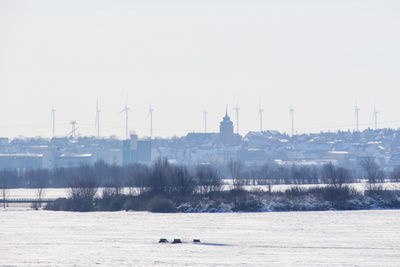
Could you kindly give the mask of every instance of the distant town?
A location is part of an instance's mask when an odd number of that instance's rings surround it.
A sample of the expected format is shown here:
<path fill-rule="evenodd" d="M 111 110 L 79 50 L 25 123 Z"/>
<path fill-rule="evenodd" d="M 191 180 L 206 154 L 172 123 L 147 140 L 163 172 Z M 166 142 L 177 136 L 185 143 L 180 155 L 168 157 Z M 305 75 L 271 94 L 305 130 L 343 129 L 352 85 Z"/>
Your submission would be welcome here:
<path fill-rule="evenodd" d="M 141 163 L 148 164 L 160 157 L 166 158 L 172 163 L 188 165 L 203 164 L 225 164 L 230 160 L 239 160 L 247 166 L 259 166 L 272 161 L 278 164 L 287 165 L 295 164 L 302 165 L 322 165 L 329 162 L 338 165 L 353 169 L 357 168 L 359 161 L 366 157 L 374 158 L 384 172 L 389 173 L 400 163 L 400 130 L 388 129 L 369 129 L 362 131 L 345 131 L 290 135 L 276 131 L 269 131 L 249 132 L 243 136 L 235 133 L 233 123 L 227 111 L 220 123 L 220 131 L 216 133 L 206 133 L 192 132 L 183 137 L 163 138 L 141 138 L 135 134 L 131 134 L 127 140 L 120 140 L 115 138 L 83 137 L 72 136 L 68 137 L 40 138 L 0 138 L 0 170 L 15 169 L 19 170 L 64 167 L 70 167 L 93 164 L 98 161 L 122 166 L 134 163 Z"/>

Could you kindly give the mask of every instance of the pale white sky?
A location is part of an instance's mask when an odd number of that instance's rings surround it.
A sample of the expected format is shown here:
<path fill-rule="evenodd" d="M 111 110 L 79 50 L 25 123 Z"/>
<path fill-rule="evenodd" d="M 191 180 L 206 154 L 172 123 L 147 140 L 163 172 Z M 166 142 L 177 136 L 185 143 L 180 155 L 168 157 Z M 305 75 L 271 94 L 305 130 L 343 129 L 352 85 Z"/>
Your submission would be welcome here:
<path fill-rule="evenodd" d="M 96 135 L 94 127 L 96 101 L 98 97 L 101 110 L 101 135 L 124 137 L 124 114 L 117 114 L 124 106 L 128 92 L 130 111 L 130 130 L 134 130 L 141 136 L 149 135 L 148 105 L 154 106 L 154 136 L 182 135 L 192 131 L 203 131 L 203 108 L 208 110 L 208 131 L 217 131 L 226 107 L 234 121 L 234 107 L 238 101 L 240 108 L 240 134 L 259 129 L 258 108 L 260 100 L 264 111 L 263 129 L 275 129 L 288 132 L 290 127 L 289 107 L 293 105 L 295 112 L 295 127 L 298 132 L 315 132 L 340 129 L 355 129 L 354 105 L 356 100 L 360 108 L 360 128 L 372 127 L 372 116 L 374 104 L 379 112 L 378 123 L 380 127 L 400 128 L 400 1 L 366 0 L 320 1 L 256 1 L 252 0 L 234 1 L 147 0 L 139 1 L 66 1 L 42 0 L 30 1 L 0 0 L 0 136 L 51 136 L 51 105 L 56 107 L 56 135 L 65 136 L 71 131 L 70 120 L 78 120 L 80 135 Z"/>

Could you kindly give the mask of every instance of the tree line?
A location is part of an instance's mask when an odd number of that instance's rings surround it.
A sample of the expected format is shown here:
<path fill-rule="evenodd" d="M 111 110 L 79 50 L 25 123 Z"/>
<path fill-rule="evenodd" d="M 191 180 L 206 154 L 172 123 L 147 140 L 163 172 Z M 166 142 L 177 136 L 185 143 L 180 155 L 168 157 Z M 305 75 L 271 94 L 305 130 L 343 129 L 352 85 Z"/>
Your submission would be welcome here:
<path fill-rule="evenodd" d="M 347 183 L 357 182 L 361 179 L 365 179 L 372 184 L 388 181 L 395 182 L 400 182 L 400 166 L 397 167 L 387 176 L 373 158 L 365 158 L 359 162 L 361 172 L 356 170 L 334 165 L 330 163 L 321 166 L 315 165 L 281 165 L 274 162 L 268 162 L 261 166 L 245 166 L 241 161 L 231 160 L 224 165 L 201 164 L 196 166 L 188 166 L 172 164 L 165 158 L 159 158 L 151 166 L 142 164 L 133 164 L 125 166 L 112 165 L 99 161 L 92 165 L 84 165 L 76 167 L 28 170 L 23 171 L 17 170 L 0 170 L 0 188 L 45 188 L 49 187 L 66 188 L 80 180 L 90 180 L 100 187 L 111 188 L 119 194 L 124 187 L 139 193 L 146 189 L 150 189 L 155 192 L 162 192 L 184 194 L 192 192 L 196 190 L 204 193 L 220 190 L 223 184 L 221 178 L 231 179 L 233 188 L 240 188 L 246 185 L 266 185 L 270 186 L 278 184 L 324 184 L 341 185 Z"/>

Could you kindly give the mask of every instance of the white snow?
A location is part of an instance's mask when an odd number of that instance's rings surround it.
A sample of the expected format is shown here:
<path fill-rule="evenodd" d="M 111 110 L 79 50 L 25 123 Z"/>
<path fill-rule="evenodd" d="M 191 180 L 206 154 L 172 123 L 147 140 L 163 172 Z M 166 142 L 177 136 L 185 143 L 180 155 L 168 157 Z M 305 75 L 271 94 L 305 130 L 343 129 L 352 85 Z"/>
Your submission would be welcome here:
<path fill-rule="evenodd" d="M 46 211 L 17 210 L 11 209 L 0 209 L 0 265 L 27 266 L 150 266 L 154 265 L 167 266 L 359 266 L 397 266 L 400 253 L 400 210 L 341 211 L 307 212 L 226 213 L 178 214 L 155 214 L 144 212 L 111 212 L 77 213 Z M 178 244 L 158 244 L 158 240 L 163 237 L 170 239 L 179 238 L 188 243 Z M 189 241 L 195 238 L 201 239 L 202 244 L 193 244 Z"/>

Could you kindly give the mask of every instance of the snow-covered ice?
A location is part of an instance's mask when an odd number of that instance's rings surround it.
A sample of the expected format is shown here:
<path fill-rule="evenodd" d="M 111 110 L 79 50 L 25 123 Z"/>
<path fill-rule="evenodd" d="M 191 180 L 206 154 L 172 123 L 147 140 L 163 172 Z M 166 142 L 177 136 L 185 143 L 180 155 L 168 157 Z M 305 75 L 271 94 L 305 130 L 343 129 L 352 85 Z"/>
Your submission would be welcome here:
<path fill-rule="evenodd" d="M 400 255 L 400 210 L 339 211 L 309 212 L 224 213 L 158 214 L 143 212 L 104 212 L 82 213 L 25 210 L 9 208 L 4 210 L 0 208 L 0 265 L 31 266 L 149 266 L 153 265 L 168 266 L 329 266 L 397 266 Z M 179 238 L 188 243 L 178 244 L 159 244 L 158 240 L 163 237 L 170 239 Z M 193 238 L 201 239 L 203 245 L 190 243 Z"/>

